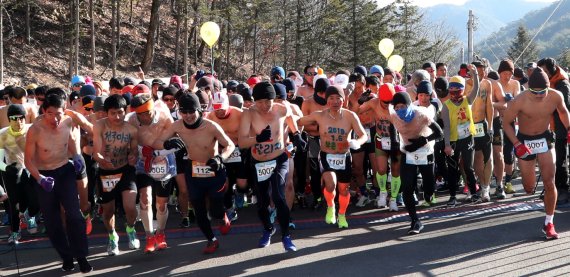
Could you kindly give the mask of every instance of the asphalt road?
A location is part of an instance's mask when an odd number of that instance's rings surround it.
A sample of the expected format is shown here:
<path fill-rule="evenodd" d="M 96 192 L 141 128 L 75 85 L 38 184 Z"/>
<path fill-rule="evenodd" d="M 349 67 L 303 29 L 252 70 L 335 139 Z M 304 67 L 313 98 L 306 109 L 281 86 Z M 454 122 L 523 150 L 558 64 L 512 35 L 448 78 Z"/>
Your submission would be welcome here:
<path fill-rule="evenodd" d="M 140 250 L 128 250 L 126 235 L 121 227 L 120 256 L 110 257 L 106 255 L 106 235 L 101 223 L 95 223 L 94 231 L 90 238 L 90 260 L 95 269 L 89 276 L 286 276 L 510 276 L 568 276 L 570 272 L 570 205 L 559 207 L 554 220 L 561 239 L 546 242 L 540 230 L 544 220 L 543 204 L 535 196 L 511 197 L 505 200 L 476 205 L 464 204 L 450 210 L 444 206 L 447 196 L 440 194 L 438 207 L 420 209 L 422 220 L 426 226 L 421 234 L 408 237 L 409 220 L 405 211 L 391 212 L 370 207 L 363 209 L 350 207 L 348 212 L 350 228 L 341 230 L 324 222 L 325 211 L 297 210 L 293 212 L 297 226 L 292 235 L 299 251 L 292 253 L 285 252 L 280 241 L 279 231 L 273 238 L 271 246 L 263 249 L 256 248 L 261 229 L 254 207 L 242 210 L 230 233 L 225 236 L 219 236 L 220 248 L 214 255 L 201 254 L 205 241 L 198 228 L 181 229 L 177 228 L 180 218 L 177 214 L 171 213 L 167 235 L 168 249 L 151 254 L 145 254 Z M 0 276 L 47 276 L 62 276 L 60 258 L 43 236 L 26 236 L 16 250 L 4 242 L 0 246 Z M 137 225 L 142 245 L 142 223 Z M 73 275 L 82 276 L 77 267 Z M 2 234 L 7 233 L 7 227 L 1 227 Z M 117 226 L 122 226 L 119 218 Z M 515 186 L 521 191 L 520 185 Z"/>

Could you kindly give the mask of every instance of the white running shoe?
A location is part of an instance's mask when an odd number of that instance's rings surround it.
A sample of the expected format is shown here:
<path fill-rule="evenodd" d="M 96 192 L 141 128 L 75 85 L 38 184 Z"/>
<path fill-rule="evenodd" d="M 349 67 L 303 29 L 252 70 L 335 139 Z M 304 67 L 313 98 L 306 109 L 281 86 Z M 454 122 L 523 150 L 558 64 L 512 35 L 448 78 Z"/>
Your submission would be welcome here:
<path fill-rule="evenodd" d="M 390 199 L 389 206 L 389 210 L 392 211 L 398 211 L 398 207 L 397 203 L 395 199 Z"/>
<path fill-rule="evenodd" d="M 354 204 L 358 207 L 365 207 L 370 201 L 368 197 L 363 195 L 360 195 L 356 204 Z"/>
<path fill-rule="evenodd" d="M 377 198 L 377 206 L 378 208 L 382 208 L 387 206 L 387 199 L 388 193 L 386 192 L 380 192 L 379 196 Z"/>
<path fill-rule="evenodd" d="M 490 200 L 490 186 L 481 186 L 481 196 L 482 202 L 489 202 Z"/>

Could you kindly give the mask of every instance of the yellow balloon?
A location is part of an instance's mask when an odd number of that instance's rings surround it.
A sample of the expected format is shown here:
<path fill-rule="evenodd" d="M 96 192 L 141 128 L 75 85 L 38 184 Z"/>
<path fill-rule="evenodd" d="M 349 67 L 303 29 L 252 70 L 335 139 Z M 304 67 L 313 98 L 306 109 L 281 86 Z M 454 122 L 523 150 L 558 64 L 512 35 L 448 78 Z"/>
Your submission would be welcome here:
<path fill-rule="evenodd" d="M 389 58 L 387 63 L 389 68 L 396 71 L 401 71 L 404 65 L 404 60 L 401 56 L 397 55 L 393 55 Z"/>
<path fill-rule="evenodd" d="M 387 58 L 391 55 L 394 49 L 394 44 L 392 40 L 388 38 L 385 38 L 380 41 L 378 46 L 379 50 L 384 57 Z"/>
<path fill-rule="evenodd" d="M 214 22 L 209 21 L 211 22 L 205 22 L 201 27 L 200 32 L 200 36 L 206 43 L 210 47 L 212 47 L 217 41 L 219 37 L 220 33 L 220 29 L 218 25 Z"/>

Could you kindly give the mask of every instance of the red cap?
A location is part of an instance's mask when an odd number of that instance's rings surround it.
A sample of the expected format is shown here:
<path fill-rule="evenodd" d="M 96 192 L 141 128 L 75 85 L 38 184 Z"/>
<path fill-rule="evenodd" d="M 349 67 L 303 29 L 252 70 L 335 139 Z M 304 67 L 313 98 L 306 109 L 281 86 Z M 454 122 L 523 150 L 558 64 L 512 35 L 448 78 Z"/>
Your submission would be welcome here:
<path fill-rule="evenodd" d="M 121 94 L 130 93 L 132 93 L 133 89 L 136 86 L 132 85 L 127 85 L 126 87 L 125 85 L 121 91 Z"/>
<path fill-rule="evenodd" d="M 132 96 L 134 96 L 141 93 L 150 93 L 150 89 L 145 85 L 143 84 L 139 84 L 135 86 L 134 87 L 131 92 L 132 94 Z"/>
<path fill-rule="evenodd" d="M 252 89 L 257 83 L 261 82 L 261 79 L 260 78 L 256 76 L 254 76 L 250 77 L 247 81 L 247 83 Z"/>
<path fill-rule="evenodd" d="M 379 87 L 379 97 L 381 101 L 386 102 L 391 102 L 395 94 L 395 90 L 394 86 L 390 83 L 385 83 Z"/>

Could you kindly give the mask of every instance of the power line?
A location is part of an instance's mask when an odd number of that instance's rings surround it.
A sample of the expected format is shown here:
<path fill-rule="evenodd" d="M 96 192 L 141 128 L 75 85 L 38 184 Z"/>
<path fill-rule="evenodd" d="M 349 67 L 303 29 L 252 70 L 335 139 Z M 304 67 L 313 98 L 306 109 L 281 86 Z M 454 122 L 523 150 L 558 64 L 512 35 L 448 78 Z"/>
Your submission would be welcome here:
<path fill-rule="evenodd" d="M 565 0 L 560 0 L 558 4 L 545 21 L 540 27 L 538 30 L 528 43 L 527 45 L 519 55 L 515 61 L 514 60 L 515 65 L 517 62 L 531 44 L 539 33 L 541 32 L 543 28 L 556 11 L 561 5 L 564 1 Z"/>

